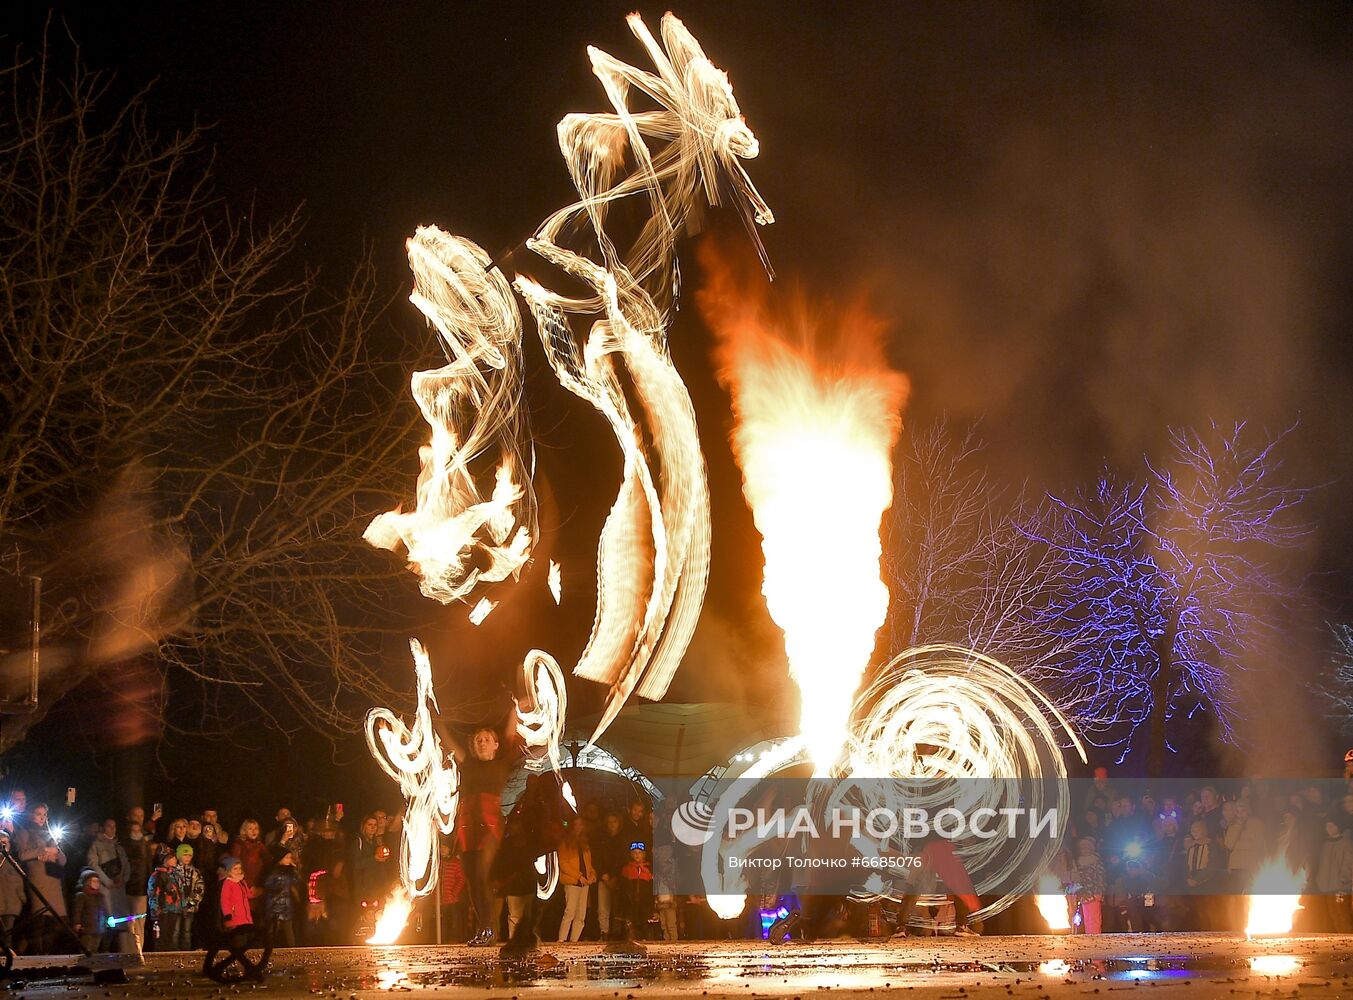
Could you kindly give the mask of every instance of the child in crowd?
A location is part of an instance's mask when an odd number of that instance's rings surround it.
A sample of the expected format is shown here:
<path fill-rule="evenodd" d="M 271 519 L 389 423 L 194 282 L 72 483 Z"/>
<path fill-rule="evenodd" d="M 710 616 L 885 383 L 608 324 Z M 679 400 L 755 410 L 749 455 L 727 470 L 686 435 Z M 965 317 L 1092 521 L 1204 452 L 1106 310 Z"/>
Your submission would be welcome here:
<path fill-rule="evenodd" d="M 1097 843 L 1094 838 L 1086 837 L 1078 842 L 1078 855 L 1074 864 L 1074 874 L 1077 888 L 1075 893 L 1081 916 L 1083 934 L 1100 934 L 1102 930 L 1102 902 L 1106 887 L 1106 872 L 1098 853 Z"/>
<path fill-rule="evenodd" d="M 111 949 L 111 939 L 115 936 L 110 934 L 107 925 L 108 914 L 98 874 L 88 867 L 81 872 L 72 914 L 73 929 L 80 938 L 81 946 L 91 953 Z"/>
<path fill-rule="evenodd" d="M 630 844 L 630 861 L 621 869 L 620 876 L 622 915 L 629 925 L 627 934 L 631 939 L 644 935 L 647 931 L 647 924 L 653 913 L 653 880 L 652 871 L 647 859 L 646 842 L 635 841 Z"/>
<path fill-rule="evenodd" d="M 276 947 L 296 947 L 294 924 L 295 905 L 294 894 L 298 879 L 294 852 L 283 847 L 277 861 L 265 878 L 267 924 L 268 932 Z"/>
<path fill-rule="evenodd" d="M 177 868 L 177 855 L 163 848 L 158 855 L 156 867 L 150 877 L 148 887 L 148 911 L 151 919 L 155 921 L 157 933 L 156 950 L 176 950 L 180 937 L 179 930 L 183 909 L 182 883 Z"/>
<path fill-rule="evenodd" d="M 254 922 L 250 905 L 251 889 L 246 880 L 243 866 L 238 858 L 233 856 L 226 856 L 221 860 L 219 904 L 223 930 L 228 934 L 234 931 L 251 929 Z"/>
<path fill-rule="evenodd" d="M 181 910 L 177 924 L 177 936 L 165 947 L 169 950 L 187 951 L 192 949 L 192 933 L 197 913 L 205 895 L 205 881 L 201 873 L 194 865 L 195 850 L 191 843 L 183 842 L 175 850 L 176 866 L 175 872 L 180 888 Z"/>

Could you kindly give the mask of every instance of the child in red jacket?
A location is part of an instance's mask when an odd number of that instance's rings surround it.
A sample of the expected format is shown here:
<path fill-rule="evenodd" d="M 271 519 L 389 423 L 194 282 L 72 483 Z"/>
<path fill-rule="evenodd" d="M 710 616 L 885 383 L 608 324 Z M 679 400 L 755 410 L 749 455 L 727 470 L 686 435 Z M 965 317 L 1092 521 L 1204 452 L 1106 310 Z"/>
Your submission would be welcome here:
<path fill-rule="evenodd" d="M 237 857 L 229 856 L 222 859 L 221 866 L 220 906 L 223 930 L 227 933 L 243 927 L 251 928 L 254 922 L 250 904 L 251 889 L 245 878 L 243 865 Z"/>
<path fill-rule="evenodd" d="M 621 914 L 629 925 L 628 932 L 631 940 L 646 935 L 648 923 L 653 914 L 653 877 L 651 868 L 647 860 L 646 843 L 633 841 L 630 845 L 630 860 L 620 871 Z"/>

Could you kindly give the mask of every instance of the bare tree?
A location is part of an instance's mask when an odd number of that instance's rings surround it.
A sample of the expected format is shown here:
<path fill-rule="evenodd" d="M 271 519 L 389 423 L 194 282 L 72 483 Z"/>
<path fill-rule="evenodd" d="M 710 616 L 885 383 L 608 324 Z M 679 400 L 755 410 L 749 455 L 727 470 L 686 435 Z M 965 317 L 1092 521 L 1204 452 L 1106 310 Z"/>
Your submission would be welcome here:
<path fill-rule="evenodd" d="M 110 664 L 150 655 L 175 691 L 187 680 L 200 688 L 191 713 L 169 713 L 169 725 L 221 727 L 241 705 L 275 725 L 351 729 L 369 702 L 394 700 L 376 668 L 385 632 L 399 629 L 392 596 L 404 590 L 400 569 L 361 543 L 361 526 L 385 504 L 383 486 L 419 424 L 415 407 L 394 405 L 411 360 L 385 323 L 385 305 L 369 262 L 333 292 L 294 261 L 298 215 L 264 226 L 229 211 L 211 194 L 208 153 L 197 128 L 161 139 L 149 127 L 145 92 L 112 109 L 109 79 L 76 67 L 59 81 L 44 49 L 34 60 L 16 60 L 0 74 L 0 355 L 0 553 L 11 572 L 40 573 L 47 583 L 45 664 L 39 713 L 3 728 L 3 750 L 58 699 Z M 388 358 L 373 355 L 374 344 L 393 345 Z"/>
<path fill-rule="evenodd" d="M 907 431 L 896 453 L 895 500 L 885 524 L 885 561 L 892 598 L 890 633 L 893 654 L 911 646 L 942 641 L 958 643 L 991 655 L 1026 673 L 1037 670 L 1050 654 L 1047 631 L 1038 626 L 1036 608 L 1046 590 L 1051 563 L 1047 547 L 1032 541 L 1024 526 L 1036 516 L 1035 506 L 1021 490 L 996 485 L 981 460 L 982 444 L 973 426 L 956 429 L 941 421 Z"/>

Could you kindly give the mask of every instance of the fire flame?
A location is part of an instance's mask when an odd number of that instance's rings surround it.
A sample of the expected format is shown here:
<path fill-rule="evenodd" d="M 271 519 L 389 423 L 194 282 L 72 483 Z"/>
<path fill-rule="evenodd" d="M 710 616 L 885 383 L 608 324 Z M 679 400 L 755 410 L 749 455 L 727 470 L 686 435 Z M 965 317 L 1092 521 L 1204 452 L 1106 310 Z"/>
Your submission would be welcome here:
<path fill-rule="evenodd" d="M 1300 907 L 1300 896 L 1303 879 L 1301 872 L 1293 873 L 1281 859 L 1274 859 L 1261 868 L 1256 875 L 1248 900 L 1248 916 L 1245 930 L 1247 937 L 1278 935 L 1291 933 L 1296 912 Z"/>
<path fill-rule="evenodd" d="M 391 897 L 387 900 L 377 921 L 372 935 L 365 940 L 368 945 L 391 945 L 396 943 L 406 924 L 412 910 L 413 898 L 401 887 L 396 888 Z"/>
<path fill-rule="evenodd" d="M 756 298 L 732 289 L 727 269 L 718 270 L 700 300 L 720 339 L 720 377 L 731 390 L 734 418 L 733 445 L 743 473 L 744 491 L 761 537 L 764 559 L 763 591 L 770 614 L 784 632 L 790 672 L 801 693 L 800 729 L 817 774 L 828 774 L 846 741 L 853 697 L 874 650 L 875 635 L 888 613 L 889 593 L 880 575 L 882 514 L 892 503 L 891 451 L 901 430 L 900 414 L 909 386 L 904 376 L 888 368 L 881 349 L 879 324 L 857 309 L 841 314 L 834 344 L 822 339 L 803 315 L 788 339 Z"/>
<path fill-rule="evenodd" d="M 1044 875 L 1039 881 L 1039 893 L 1035 898 L 1037 907 L 1052 932 L 1065 931 L 1070 929 L 1067 899 L 1061 890 L 1060 882 L 1052 875 Z"/>

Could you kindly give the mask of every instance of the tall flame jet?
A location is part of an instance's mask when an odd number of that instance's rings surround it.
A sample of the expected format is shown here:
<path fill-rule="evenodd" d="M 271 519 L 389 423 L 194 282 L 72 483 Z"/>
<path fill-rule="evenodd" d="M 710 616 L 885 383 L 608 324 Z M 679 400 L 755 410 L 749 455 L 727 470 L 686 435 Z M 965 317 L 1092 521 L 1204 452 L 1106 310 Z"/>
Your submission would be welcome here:
<path fill-rule="evenodd" d="M 801 694 L 800 730 L 817 775 L 829 774 L 846 744 L 853 697 L 872 655 L 877 632 L 886 618 L 890 594 L 880 575 L 882 514 L 893 503 L 891 453 L 901 430 L 901 414 L 909 389 L 908 379 L 888 366 L 881 346 L 881 325 L 858 307 L 839 312 L 831 330 L 824 330 L 802 307 L 785 321 L 771 315 L 764 296 L 735 287 L 732 269 L 708 253 L 704 259 L 711 279 L 700 301 L 719 339 L 719 375 L 731 392 L 734 420 L 732 443 L 743 474 L 744 492 L 762 539 L 764 562 L 763 592 L 770 614 L 784 633 L 789 670 Z"/>

